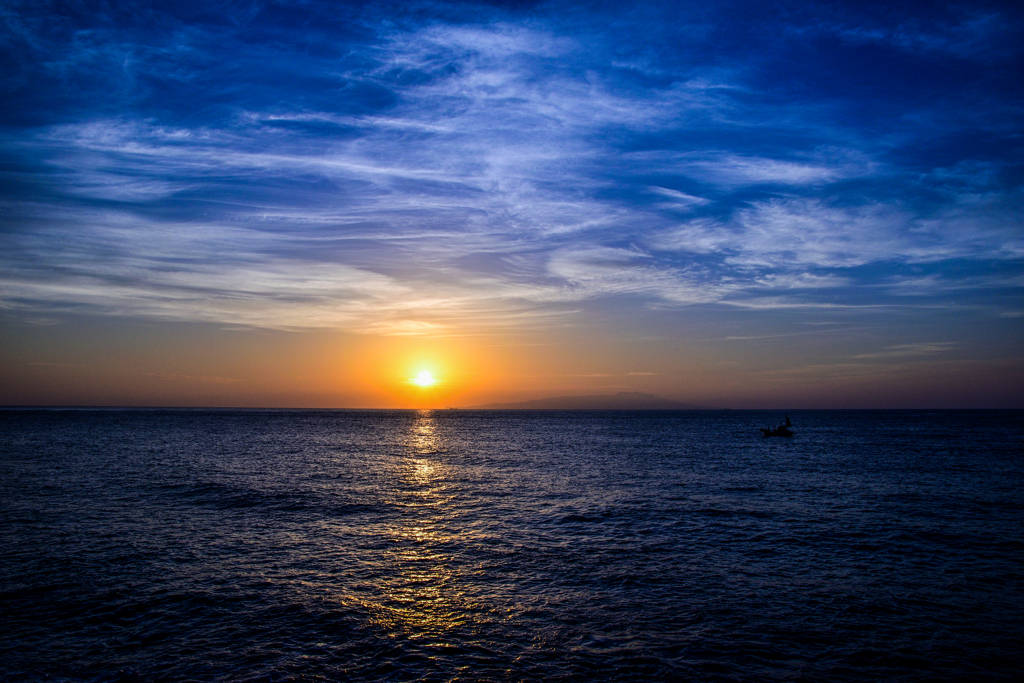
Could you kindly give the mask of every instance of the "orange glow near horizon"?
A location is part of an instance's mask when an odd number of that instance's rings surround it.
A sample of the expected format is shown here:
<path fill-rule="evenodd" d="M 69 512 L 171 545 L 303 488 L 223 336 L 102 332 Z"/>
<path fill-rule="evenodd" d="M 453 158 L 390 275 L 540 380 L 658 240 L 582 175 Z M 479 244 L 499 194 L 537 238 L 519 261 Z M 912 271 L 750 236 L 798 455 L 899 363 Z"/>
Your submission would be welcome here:
<path fill-rule="evenodd" d="M 641 340 L 595 335 L 591 328 L 564 328 L 556 333 L 507 335 L 453 334 L 444 337 L 359 335 L 323 329 L 304 332 L 226 328 L 214 325 L 151 323 L 113 319 L 89 320 L 68 317 L 55 326 L 20 323 L 0 324 L 0 405 L 443 409 L 560 396 L 640 391 L 675 400 L 714 407 L 752 408 L 777 407 L 874 407 L 999 405 L 994 401 L 1009 401 L 1009 386 L 1023 386 L 1021 364 L 1005 363 L 986 370 L 939 361 L 869 359 L 863 366 L 825 364 L 816 336 L 794 337 L 768 363 L 753 350 L 733 349 L 719 341 L 732 329 L 720 329 L 703 342 L 666 337 Z M 865 349 L 854 341 L 843 347 L 851 358 Z M 429 385 L 416 381 L 425 370 L 435 382 Z M 989 399 L 985 386 L 1006 389 Z M 808 361 L 822 364 L 802 369 Z"/>
<path fill-rule="evenodd" d="M 378 340 L 364 361 L 362 377 L 369 390 L 386 394 L 386 402 L 394 407 L 413 408 L 440 408 L 460 404 L 464 392 L 485 378 L 488 374 L 480 372 L 481 355 L 469 345 L 464 345 L 461 341 L 420 338 Z"/>

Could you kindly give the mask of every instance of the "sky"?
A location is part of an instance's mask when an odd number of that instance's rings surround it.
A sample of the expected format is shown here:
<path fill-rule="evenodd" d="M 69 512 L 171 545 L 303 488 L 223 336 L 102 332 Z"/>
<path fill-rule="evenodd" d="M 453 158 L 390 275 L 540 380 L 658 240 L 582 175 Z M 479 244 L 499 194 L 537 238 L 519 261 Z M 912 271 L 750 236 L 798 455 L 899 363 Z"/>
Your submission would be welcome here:
<path fill-rule="evenodd" d="M 641 391 L 698 405 L 737 408 L 1024 408 L 1024 9 L 1014 3 L 954 2 L 394 2 L 1 2 L 0 15 L 0 405 L 444 407 L 569 395 Z M 427 388 L 410 381 L 425 370 L 437 381 Z"/>

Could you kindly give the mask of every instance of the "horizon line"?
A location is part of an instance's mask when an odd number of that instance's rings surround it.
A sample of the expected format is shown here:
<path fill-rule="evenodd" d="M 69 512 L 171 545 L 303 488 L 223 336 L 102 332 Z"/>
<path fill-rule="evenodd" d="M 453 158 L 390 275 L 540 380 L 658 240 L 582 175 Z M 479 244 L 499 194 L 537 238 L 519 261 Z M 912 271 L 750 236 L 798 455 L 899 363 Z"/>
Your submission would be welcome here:
<path fill-rule="evenodd" d="M 406 411 L 414 412 L 427 411 L 508 412 L 682 412 L 771 411 L 775 412 L 844 411 L 916 411 L 929 410 L 952 411 L 1024 411 L 1024 407 L 945 407 L 941 406 L 889 407 L 847 407 L 839 408 L 817 407 L 813 408 L 793 407 L 789 408 L 759 407 L 732 408 L 726 407 L 692 408 L 500 408 L 449 406 L 443 407 L 318 407 L 288 406 L 229 406 L 129 405 L 0 405 L 0 411 L 37 410 L 121 410 L 156 411 L 163 410 L 186 411 L 190 410 L 203 411 L 314 411 L 335 412 Z"/>

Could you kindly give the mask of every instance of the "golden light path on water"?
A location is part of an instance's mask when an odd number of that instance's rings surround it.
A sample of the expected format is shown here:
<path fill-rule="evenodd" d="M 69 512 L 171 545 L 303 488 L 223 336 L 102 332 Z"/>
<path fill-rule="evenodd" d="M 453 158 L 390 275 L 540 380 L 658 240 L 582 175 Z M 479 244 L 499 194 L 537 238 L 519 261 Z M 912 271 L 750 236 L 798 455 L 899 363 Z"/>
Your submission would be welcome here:
<path fill-rule="evenodd" d="M 464 540 L 454 532 L 455 504 L 458 495 L 457 468 L 447 461 L 450 451 L 448 440 L 442 435 L 432 410 L 418 411 L 409 429 L 404 446 L 405 452 L 395 464 L 393 504 L 406 510 L 387 531 L 392 547 L 387 553 L 390 569 L 382 579 L 378 594 L 381 601 L 377 607 L 381 625 L 413 638 L 426 640 L 428 645 L 443 648 L 449 645 L 446 634 L 465 627 L 468 616 L 477 612 L 460 580 L 461 571 L 451 550 Z"/>

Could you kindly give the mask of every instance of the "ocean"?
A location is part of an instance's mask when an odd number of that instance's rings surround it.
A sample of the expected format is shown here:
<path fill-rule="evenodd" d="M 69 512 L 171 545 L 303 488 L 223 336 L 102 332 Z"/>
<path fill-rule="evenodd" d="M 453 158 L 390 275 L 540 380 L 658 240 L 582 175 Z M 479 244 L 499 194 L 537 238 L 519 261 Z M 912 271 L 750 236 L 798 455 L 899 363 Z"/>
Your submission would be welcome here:
<path fill-rule="evenodd" d="M 1018 681 L 1024 672 L 1024 411 L 790 411 L 795 438 L 762 438 L 757 429 L 781 421 L 782 412 L 147 410 L 0 410 L 0 681 Z"/>

